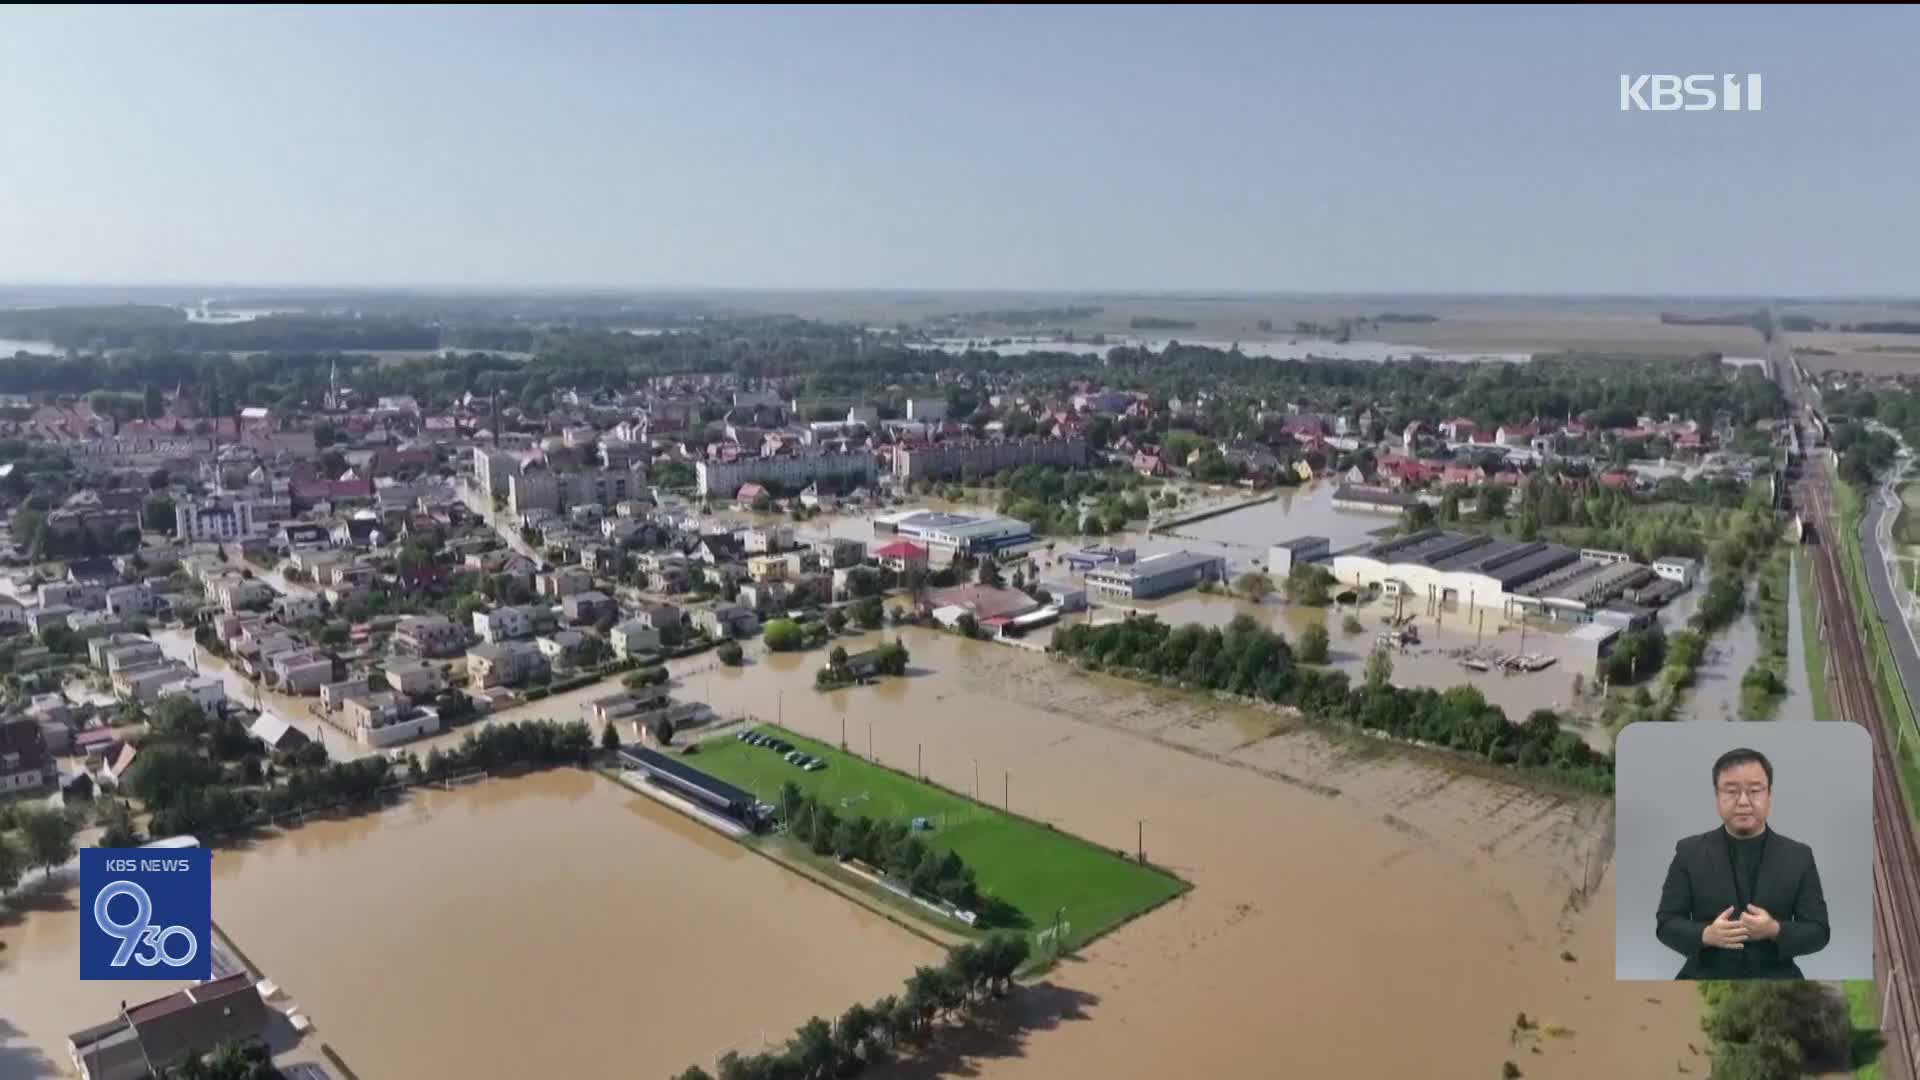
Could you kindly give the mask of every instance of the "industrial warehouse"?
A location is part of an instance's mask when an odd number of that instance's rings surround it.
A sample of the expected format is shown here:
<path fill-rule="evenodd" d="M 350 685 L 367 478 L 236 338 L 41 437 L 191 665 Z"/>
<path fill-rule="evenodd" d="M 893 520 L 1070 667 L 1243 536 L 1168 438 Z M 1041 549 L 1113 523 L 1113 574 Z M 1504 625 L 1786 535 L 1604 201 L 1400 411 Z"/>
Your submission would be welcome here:
<path fill-rule="evenodd" d="M 1436 530 L 1424 530 L 1333 557 L 1332 571 L 1339 583 L 1362 589 L 1378 588 L 1386 597 L 1404 596 L 1427 607 L 1497 608 L 1507 617 L 1534 615 L 1565 622 L 1603 621 L 1624 626 L 1643 625 L 1652 620 L 1652 611 L 1688 588 L 1691 572 L 1683 579 L 1636 562 L 1623 553 L 1576 549 L 1545 542 L 1524 542 Z M 1683 560 L 1660 562 L 1663 569 Z"/>
<path fill-rule="evenodd" d="M 919 542 L 927 546 L 937 562 L 948 562 L 959 556 L 989 554 L 1034 540 L 1031 524 L 1004 516 L 983 517 L 929 510 L 909 510 L 876 517 L 872 525 L 876 536 L 898 536 Z"/>

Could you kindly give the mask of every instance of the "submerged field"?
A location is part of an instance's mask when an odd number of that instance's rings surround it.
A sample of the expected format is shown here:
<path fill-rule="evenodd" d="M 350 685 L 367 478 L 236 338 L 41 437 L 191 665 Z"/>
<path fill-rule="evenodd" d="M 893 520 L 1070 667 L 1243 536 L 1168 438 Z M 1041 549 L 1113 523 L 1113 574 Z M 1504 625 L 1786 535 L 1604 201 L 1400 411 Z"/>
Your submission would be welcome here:
<path fill-rule="evenodd" d="M 783 738 L 828 764 L 823 770 L 808 773 L 786 762 L 778 752 L 725 738 L 704 743 L 692 764 L 773 803 L 788 780 L 831 805 L 838 814 L 894 821 L 927 818 L 933 828 L 920 834 L 938 851 L 952 851 L 975 870 L 980 889 L 1018 910 L 1027 930 L 1048 930 L 1062 911 L 1064 942 L 1069 949 L 1182 892 L 1186 886 L 1175 877 L 1044 825 L 1009 814 L 770 724 L 755 730 Z M 998 774 L 981 780 L 994 794 L 1003 794 L 1020 779 Z"/>

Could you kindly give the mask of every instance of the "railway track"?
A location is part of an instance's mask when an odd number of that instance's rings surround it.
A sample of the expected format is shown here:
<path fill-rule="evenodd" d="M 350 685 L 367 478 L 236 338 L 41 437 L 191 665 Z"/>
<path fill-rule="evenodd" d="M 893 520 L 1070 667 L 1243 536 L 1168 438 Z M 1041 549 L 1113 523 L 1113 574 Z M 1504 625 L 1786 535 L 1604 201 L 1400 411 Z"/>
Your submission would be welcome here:
<path fill-rule="evenodd" d="M 1874 687 L 1873 674 L 1841 566 L 1839 544 L 1848 540 L 1833 509 L 1831 488 L 1823 468 L 1808 468 L 1799 486 L 1803 505 L 1816 523 L 1814 562 L 1825 643 L 1839 718 L 1867 727 L 1873 743 L 1873 796 L 1876 983 L 1881 1005 L 1880 1025 L 1887 1042 L 1880 1059 L 1887 1080 L 1920 1080 L 1920 943 L 1920 851 L 1902 791 L 1893 742 L 1895 719 L 1884 716 Z"/>

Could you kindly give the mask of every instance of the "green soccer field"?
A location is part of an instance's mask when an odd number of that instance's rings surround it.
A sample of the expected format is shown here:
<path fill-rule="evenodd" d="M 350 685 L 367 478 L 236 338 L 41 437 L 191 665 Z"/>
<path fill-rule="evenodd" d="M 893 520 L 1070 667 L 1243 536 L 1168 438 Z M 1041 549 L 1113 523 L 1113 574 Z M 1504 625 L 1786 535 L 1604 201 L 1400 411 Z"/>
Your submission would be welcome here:
<path fill-rule="evenodd" d="M 828 763 L 826 769 L 808 773 L 786 762 L 778 751 L 725 738 L 706 742 L 688 764 L 753 793 L 762 801 L 778 804 L 781 786 L 789 780 L 826 802 L 841 816 L 866 816 L 883 821 L 927 817 L 935 827 L 921 834 L 934 849 L 954 851 L 974 870 L 980 889 L 1019 910 L 1031 932 L 1048 931 L 1062 907 L 1067 948 L 1078 946 L 1128 918 L 1181 892 L 1186 886 L 1178 879 L 1056 830 L 984 806 L 771 724 L 754 730 L 782 738 Z"/>

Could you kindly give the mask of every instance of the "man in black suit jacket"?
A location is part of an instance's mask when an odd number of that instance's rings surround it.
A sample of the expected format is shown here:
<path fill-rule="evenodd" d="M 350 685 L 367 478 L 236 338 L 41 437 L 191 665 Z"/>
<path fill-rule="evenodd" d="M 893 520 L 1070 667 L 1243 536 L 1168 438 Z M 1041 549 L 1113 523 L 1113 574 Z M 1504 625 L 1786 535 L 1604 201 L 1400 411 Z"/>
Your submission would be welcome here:
<path fill-rule="evenodd" d="M 1678 979 L 1804 979 L 1793 958 L 1823 950 L 1830 938 L 1827 908 L 1811 847 L 1768 829 L 1773 768 L 1765 755 L 1744 747 L 1724 753 L 1713 766 L 1715 792 L 1723 827 L 1679 840 L 1665 879 L 1657 911 L 1657 938 L 1686 958 Z"/>

